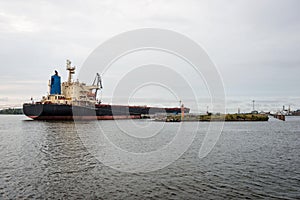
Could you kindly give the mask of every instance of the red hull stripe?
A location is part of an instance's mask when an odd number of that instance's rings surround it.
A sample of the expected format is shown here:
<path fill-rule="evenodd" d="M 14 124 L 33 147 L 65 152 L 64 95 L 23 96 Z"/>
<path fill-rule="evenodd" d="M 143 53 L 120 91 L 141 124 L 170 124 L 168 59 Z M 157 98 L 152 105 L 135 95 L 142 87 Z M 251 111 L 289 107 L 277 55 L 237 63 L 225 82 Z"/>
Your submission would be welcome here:
<path fill-rule="evenodd" d="M 120 115 L 116 116 L 27 116 L 30 118 L 37 120 L 74 120 L 72 119 L 79 120 L 107 120 L 124 119 L 139 119 L 142 117 L 139 115 Z"/>

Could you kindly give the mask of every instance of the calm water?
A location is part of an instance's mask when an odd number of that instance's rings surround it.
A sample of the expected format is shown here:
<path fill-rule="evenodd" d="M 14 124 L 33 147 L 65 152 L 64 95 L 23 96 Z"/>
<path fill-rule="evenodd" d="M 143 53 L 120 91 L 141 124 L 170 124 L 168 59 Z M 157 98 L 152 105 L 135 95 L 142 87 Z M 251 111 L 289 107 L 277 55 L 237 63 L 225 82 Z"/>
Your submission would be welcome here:
<path fill-rule="evenodd" d="M 96 198 L 101 199 L 139 199 L 143 198 L 156 199 L 220 199 L 229 198 L 234 199 L 249 198 L 300 199 L 300 118 L 292 118 L 285 122 L 274 120 L 267 122 L 232 122 L 226 123 L 222 135 L 212 152 L 205 159 L 198 159 L 198 152 L 208 123 L 200 123 L 201 127 L 193 143 L 183 156 L 167 167 L 157 171 L 148 173 L 130 173 L 120 172 L 105 166 L 89 153 L 81 142 L 73 122 L 49 122 L 29 121 L 23 116 L 5 116 L 1 115 L 0 123 L 0 199 L 13 199 L 17 198 L 26 199 L 38 198 L 71 199 L 77 198 L 88 199 Z M 174 136 L 172 130 L 180 123 L 167 123 L 165 127 L 163 136 L 161 141 L 167 141 Z M 93 122 L 83 122 L 82 127 L 88 129 Z M 101 121 L 101 126 L 109 126 L 113 121 Z M 125 126 L 128 121 L 121 121 Z M 144 123 L 142 120 L 135 123 Z"/>

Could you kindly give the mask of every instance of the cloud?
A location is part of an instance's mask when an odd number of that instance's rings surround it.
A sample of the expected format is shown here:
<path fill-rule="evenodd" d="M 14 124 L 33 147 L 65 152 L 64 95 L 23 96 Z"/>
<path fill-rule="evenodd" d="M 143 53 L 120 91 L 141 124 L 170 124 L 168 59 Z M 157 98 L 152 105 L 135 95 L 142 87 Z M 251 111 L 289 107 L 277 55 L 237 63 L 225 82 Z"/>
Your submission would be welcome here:
<path fill-rule="evenodd" d="M 7 102 L 8 101 L 8 97 L 0 97 L 0 102 Z"/>
<path fill-rule="evenodd" d="M 0 20 L 1 27 L 0 32 L 9 32 L 13 33 L 16 32 L 20 33 L 25 32 L 36 32 L 38 29 L 36 25 L 31 21 L 24 16 L 20 16 L 9 14 L 2 12 L 0 12 L 0 16 L 1 22 Z"/>
<path fill-rule="evenodd" d="M 122 0 L 94 0 L 88 1 L 76 0 L 71 3 L 67 1 L 41 1 L 33 0 L 25 1 L 0 1 L 0 53 L 1 67 L 0 82 L 4 96 L 9 96 L 16 92 L 22 98 L 28 96 L 27 86 L 36 87 L 32 92 L 37 96 L 45 93 L 44 89 L 51 74 L 55 68 L 66 78 L 65 59 L 71 59 L 78 69 L 87 57 L 99 44 L 115 35 L 125 31 L 144 27 L 167 28 L 184 34 L 201 44 L 208 52 L 211 58 L 217 65 L 223 78 L 228 96 L 295 96 L 299 94 L 298 84 L 299 86 L 300 61 L 299 57 L 300 47 L 300 14 L 298 10 L 300 4 L 298 0 L 282 0 L 206 1 L 198 0 L 178 1 Z M 36 84 L 24 83 L 24 87 L 16 85 L 16 81 L 25 81 L 37 80 Z"/>

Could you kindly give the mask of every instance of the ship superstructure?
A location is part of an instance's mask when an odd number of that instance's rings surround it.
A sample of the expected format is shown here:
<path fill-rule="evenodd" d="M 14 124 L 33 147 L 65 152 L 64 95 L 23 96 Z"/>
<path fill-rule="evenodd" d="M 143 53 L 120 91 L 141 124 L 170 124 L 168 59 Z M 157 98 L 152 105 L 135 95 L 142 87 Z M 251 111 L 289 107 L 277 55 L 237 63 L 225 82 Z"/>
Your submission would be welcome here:
<path fill-rule="evenodd" d="M 74 81 L 72 75 L 75 74 L 75 66 L 71 67 L 71 61 L 67 60 L 66 69 L 69 71 L 68 76 L 68 81 L 61 83 L 61 79 L 56 70 L 55 73 L 51 78 L 48 85 L 49 87 L 49 95 L 42 98 L 41 103 L 44 104 L 55 104 L 80 105 L 84 106 L 89 105 L 94 105 L 98 103 L 96 98 L 97 96 L 97 90 L 102 89 L 101 76 L 97 73 L 94 81 L 92 85 L 87 85 L 86 83 L 82 83 L 78 81 Z"/>

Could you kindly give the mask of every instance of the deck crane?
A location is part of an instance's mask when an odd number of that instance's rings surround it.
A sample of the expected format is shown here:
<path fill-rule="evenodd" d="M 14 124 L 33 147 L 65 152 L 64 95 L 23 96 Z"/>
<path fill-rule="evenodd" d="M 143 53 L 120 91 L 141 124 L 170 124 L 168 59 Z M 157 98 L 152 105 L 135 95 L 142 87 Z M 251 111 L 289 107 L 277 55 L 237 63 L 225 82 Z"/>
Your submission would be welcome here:
<path fill-rule="evenodd" d="M 95 97 L 96 99 L 97 95 L 98 90 L 103 88 L 102 83 L 101 77 L 99 73 L 96 73 L 96 76 L 94 80 L 92 85 L 95 86 L 97 86 L 95 93 Z M 99 102 L 100 104 L 101 102 L 101 98 Z"/>

